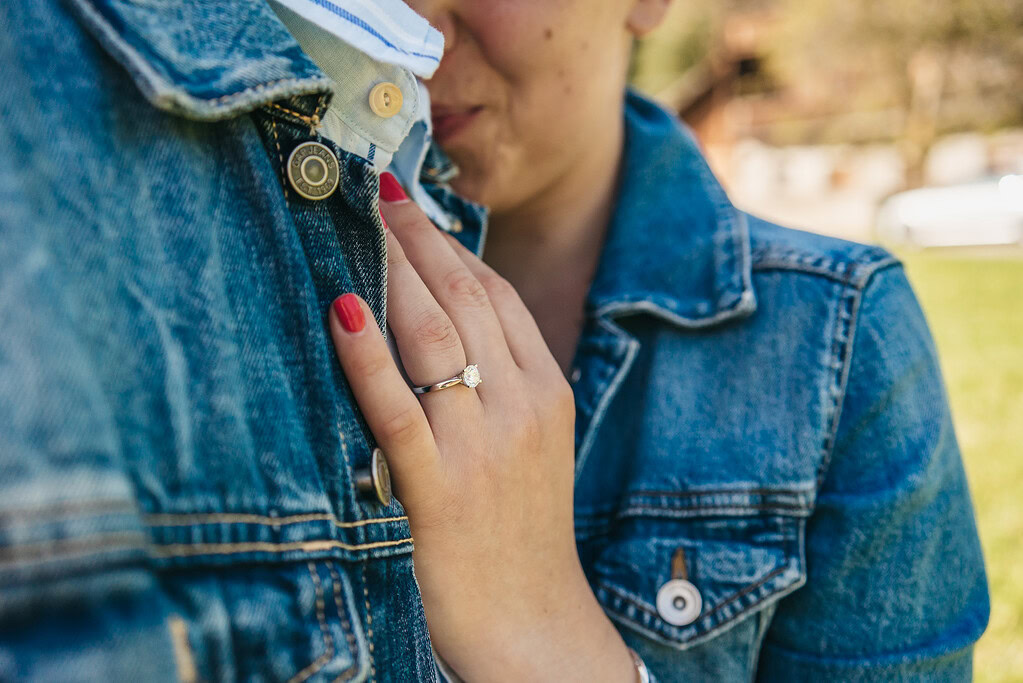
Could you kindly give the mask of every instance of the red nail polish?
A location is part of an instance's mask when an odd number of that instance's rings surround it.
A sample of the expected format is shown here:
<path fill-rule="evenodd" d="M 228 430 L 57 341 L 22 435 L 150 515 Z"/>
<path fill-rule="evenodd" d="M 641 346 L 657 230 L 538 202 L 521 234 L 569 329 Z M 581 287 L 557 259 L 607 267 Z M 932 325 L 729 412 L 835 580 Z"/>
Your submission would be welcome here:
<path fill-rule="evenodd" d="M 354 294 L 348 293 L 336 299 L 333 304 L 335 312 L 343 326 L 348 332 L 353 333 L 361 331 L 365 324 L 365 318 L 357 297 Z"/>
<path fill-rule="evenodd" d="M 385 230 L 389 230 L 389 227 L 386 220 L 383 215 L 381 210 L 379 213 L 382 224 Z"/>
<path fill-rule="evenodd" d="M 404 201 L 408 199 L 407 195 L 395 177 L 390 172 L 386 172 L 380 175 L 380 198 L 386 202 L 395 202 Z"/>

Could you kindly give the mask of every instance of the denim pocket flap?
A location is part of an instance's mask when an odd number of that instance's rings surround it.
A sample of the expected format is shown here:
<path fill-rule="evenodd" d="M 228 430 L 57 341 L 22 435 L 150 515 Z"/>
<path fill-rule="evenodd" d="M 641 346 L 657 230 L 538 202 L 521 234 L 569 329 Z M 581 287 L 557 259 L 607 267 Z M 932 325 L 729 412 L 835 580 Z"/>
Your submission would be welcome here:
<path fill-rule="evenodd" d="M 710 638 L 806 583 L 806 576 L 802 550 L 805 518 L 756 512 L 744 516 L 693 518 L 674 520 L 627 517 L 620 520 L 596 557 L 591 578 L 597 597 L 613 619 L 656 640 L 683 650 Z"/>

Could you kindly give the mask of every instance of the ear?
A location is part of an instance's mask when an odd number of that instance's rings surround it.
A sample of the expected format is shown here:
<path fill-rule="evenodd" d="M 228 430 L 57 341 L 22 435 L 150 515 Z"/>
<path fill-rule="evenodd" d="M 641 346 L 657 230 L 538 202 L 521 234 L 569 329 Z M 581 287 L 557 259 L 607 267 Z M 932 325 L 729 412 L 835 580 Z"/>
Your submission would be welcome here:
<path fill-rule="evenodd" d="M 662 22 L 673 0 L 632 0 L 633 6 L 627 17 L 627 29 L 636 37 L 640 37 L 650 32 Z"/>

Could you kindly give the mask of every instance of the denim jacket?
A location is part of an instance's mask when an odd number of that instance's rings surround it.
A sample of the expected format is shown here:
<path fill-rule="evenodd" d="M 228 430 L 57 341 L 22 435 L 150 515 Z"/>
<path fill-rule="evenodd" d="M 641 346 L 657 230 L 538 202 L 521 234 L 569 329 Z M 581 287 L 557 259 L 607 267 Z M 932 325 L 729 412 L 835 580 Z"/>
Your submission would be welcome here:
<path fill-rule="evenodd" d="M 373 446 L 334 358 L 323 319 L 330 300 L 348 290 L 367 298 L 383 330 L 386 274 L 374 168 L 320 136 L 313 124 L 335 90 L 260 0 L 142 3 L 117 0 L 0 2 L 0 514 L 0 680 L 110 681 L 433 680 L 436 672 L 411 558 L 412 541 L 401 504 L 380 505 L 353 485 Z M 966 678 L 970 647 L 986 621 L 987 597 L 970 508 L 931 341 L 898 263 L 882 250 L 786 231 L 733 210 L 687 135 L 665 114 L 634 97 L 628 101 L 628 146 L 619 206 L 596 281 L 577 358 L 578 436 L 577 524 L 580 553 L 598 599 L 660 680 L 806 679 L 818 672 L 840 679 Z M 340 162 L 341 188 L 328 200 L 310 202 L 289 191 L 283 159 L 308 139 L 330 145 Z M 430 164 L 430 194 L 457 218 L 459 240 L 480 252 L 484 235 L 482 209 L 458 201 L 445 184 L 451 169 Z M 678 627 L 658 612 L 657 593 L 671 578 L 691 584 L 701 606 L 695 621 Z"/>
<path fill-rule="evenodd" d="M 587 576 L 604 608 L 661 683 L 676 681 L 969 681 L 972 647 L 987 623 L 989 604 L 982 554 L 936 353 L 925 319 L 898 260 L 884 249 L 783 228 L 735 210 L 709 169 L 691 135 L 672 116 L 633 93 L 626 101 L 626 145 L 616 209 L 588 300 L 586 321 L 573 376 L 577 408 L 576 533 Z"/>
<path fill-rule="evenodd" d="M 413 567 L 408 520 L 396 499 L 384 506 L 355 487 L 356 473 L 368 467 L 373 445 L 337 363 L 325 324 L 329 302 L 352 290 L 367 300 L 383 330 L 386 298 L 385 241 L 377 206 L 378 180 L 374 166 L 321 136 L 315 125 L 337 87 L 306 56 L 263 0 L 140 2 L 123 0 L 42 0 L 0 3 L 0 568 L 0 681 L 432 681 L 437 673 Z M 284 162 L 297 144 L 313 140 L 326 144 L 339 161 L 340 188 L 322 202 L 304 199 L 289 185 Z M 438 188 L 437 196 L 469 234 L 481 235 L 483 213 Z"/>

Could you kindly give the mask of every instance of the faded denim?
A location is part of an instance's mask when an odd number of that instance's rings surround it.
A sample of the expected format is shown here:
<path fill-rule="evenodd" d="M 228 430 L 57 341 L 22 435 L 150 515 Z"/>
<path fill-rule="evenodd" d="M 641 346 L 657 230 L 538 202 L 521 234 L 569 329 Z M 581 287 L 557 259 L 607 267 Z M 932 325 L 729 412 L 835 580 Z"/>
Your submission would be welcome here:
<path fill-rule="evenodd" d="M 435 669 L 412 561 L 408 523 L 398 501 L 385 508 L 355 493 L 353 472 L 367 464 L 372 444 L 333 356 L 324 321 L 329 301 L 348 290 L 364 296 L 383 327 L 386 278 L 375 174 L 367 161 L 338 149 L 343 185 L 329 201 L 307 202 L 288 190 L 281 165 L 293 146 L 318 136 L 311 125 L 336 87 L 313 65 L 264 4 L 256 0 L 144 3 L 115 0 L 0 2 L 0 517 L 0 679 L 74 681 L 434 680 Z M 900 264 L 883 250 L 778 228 L 735 211 L 711 175 L 691 138 L 662 111 L 630 96 L 626 156 L 617 210 L 588 304 L 586 328 L 577 353 L 577 533 L 583 562 L 598 599 L 659 680 L 964 680 L 989 608 L 979 545 L 933 344 Z M 694 624 L 674 628 L 658 616 L 653 599 L 679 546 L 705 606 Z M 458 201 L 446 185 L 452 170 L 432 151 L 426 176 L 433 196 L 460 220 L 459 239 L 479 252 L 484 238 L 482 209 Z"/>
<path fill-rule="evenodd" d="M 293 147 L 317 136 L 311 125 L 334 89 L 261 0 L 141 3 L 114 0 L 41 1 L 0 3 L 0 410 L 0 680 L 107 681 L 434 680 L 435 667 L 413 566 L 408 521 L 398 501 L 386 507 L 355 493 L 353 471 L 367 466 L 372 445 L 337 364 L 324 321 L 331 300 L 351 290 L 368 300 L 381 327 L 385 318 L 385 241 L 377 207 L 378 179 L 369 162 L 333 146 L 341 163 L 341 187 L 328 201 L 308 202 L 290 191 L 281 166 Z M 481 233 L 482 210 L 441 197 L 473 234 Z"/>
<path fill-rule="evenodd" d="M 733 209 L 688 132 L 657 106 L 630 94 L 626 109 L 626 151 L 616 211 L 588 302 L 587 322 L 576 358 L 577 442 L 576 526 L 580 552 L 594 591 L 628 642 L 661 681 L 969 681 L 972 647 L 987 623 L 989 604 L 982 554 L 936 353 L 925 319 L 898 260 L 883 249 L 778 227 Z M 702 594 L 702 613 L 691 625 L 672 626 L 657 613 L 657 589 L 671 577 L 671 556 L 682 547 L 690 580 Z"/>

